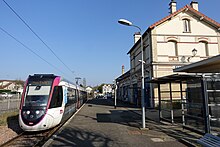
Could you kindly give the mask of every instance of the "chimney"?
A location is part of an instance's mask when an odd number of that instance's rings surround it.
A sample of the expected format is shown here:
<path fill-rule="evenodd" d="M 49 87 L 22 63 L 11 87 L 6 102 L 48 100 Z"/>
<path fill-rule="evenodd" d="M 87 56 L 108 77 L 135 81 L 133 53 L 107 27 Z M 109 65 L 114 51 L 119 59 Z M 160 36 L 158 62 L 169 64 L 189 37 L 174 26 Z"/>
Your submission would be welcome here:
<path fill-rule="evenodd" d="M 122 65 L 122 76 L 124 73 L 124 65 Z"/>
<path fill-rule="evenodd" d="M 171 0 L 170 4 L 169 2 L 170 9 L 169 7 L 170 11 L 170 14 L 174 13 L 175 11 L 176 13 L 177 7 L 176 9 L 176 4 L 175 0 Z"/>
<path fill-rule="evenodd" d="M 141 37 L 141 36 L 140 32 L 136 32 L 134 35 L 134 45 Z"/>
<path fill-rule="evenodd" d="M 196 1 L 191 1 L 190 5 L 191 5 L 192 8 L 198 11 L 199 11 L 198 6 L 198 2 Z"/>

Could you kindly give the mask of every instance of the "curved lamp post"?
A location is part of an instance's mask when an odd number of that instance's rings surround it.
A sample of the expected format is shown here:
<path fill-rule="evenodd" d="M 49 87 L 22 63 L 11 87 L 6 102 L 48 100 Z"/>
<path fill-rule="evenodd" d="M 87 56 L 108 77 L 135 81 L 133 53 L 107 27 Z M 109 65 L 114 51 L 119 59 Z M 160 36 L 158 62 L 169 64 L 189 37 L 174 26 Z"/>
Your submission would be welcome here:
<path fill-rule="evenodd" d="M 192 51 L 192 56 L 188 57 L 187 61 L 190 62 L 190 58 L 191 59 L 196 56 L 197 52 L 197 49 L 194 48 Z"/>
<path fill-rule="evenodd" d="M 141 71 L 142 75 L 141 73 L 142 84 L 141 97 L 142 95 L 141 99 L 142 113 L 142 128 L 145 129 L 145 106 L 144 91 L 145 87 L 144 86 L 145 82 L 144 84 L 144 67 L 143 52 L 143 41 L 141 31 L 142 31 L 140 27 L 137 26 L 132 24 L 133 23 L 125 19 L 119 19 L 118 22 L 119 23 L 123 25 L 136 27 L 137 28 L 139 29 L 141 37 L 140 36 L 141 42 L 141 64 L 142 66 Z"/>

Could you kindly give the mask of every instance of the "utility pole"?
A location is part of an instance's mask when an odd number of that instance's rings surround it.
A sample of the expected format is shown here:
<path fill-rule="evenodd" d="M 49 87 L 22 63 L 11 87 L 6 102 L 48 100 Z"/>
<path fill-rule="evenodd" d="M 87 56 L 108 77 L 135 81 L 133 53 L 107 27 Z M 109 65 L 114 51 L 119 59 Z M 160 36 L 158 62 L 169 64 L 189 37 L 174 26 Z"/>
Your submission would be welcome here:
<path fill-rule="evenodd" d="M 77 77 L 75 78 L 76 82 L 76 88 L 77 100 L 78 98 L 77 103 L 77 108 L 79 108 L 80 104 L 79 106 L 80 101 L 79 96 L 78 83 L 78 81 L 82 78 L 79 77 Z"/>
<path fill-rule="evenodd" d="M 76 85 L 78 85 L 78 81 L 82 78 L 78 77 L 77 77 L 75 79 L 76 81 Z"/>
<path fill-rule="evenodd" d="M 83 87 L 86 88 L 86 78 L 83 78 Z"/>
<path fill-rule="evenodd" d="M 117 83 L 116 79 L 113 81 L 114 85 L 114 107 L 116 110 L 117 106 Z"/>
<path fill-rule="evenodd" d="M 141 43 L 140 41 L 141 55 L 141 61 L 140 59 L 141 63 L 141 85 L 142 83 L 141 90 L 141 103 L 142 107 L 141 105 L 142 109 L 142 129 L 145 129 L 146 126 L 145 125 L 146 121 L 145 123 L 145 96 L 144 98 L 145 90 L 145 82 L 144 77 L 145 79 L 144 72 L 144 58 L 143 37 L 141 32 L 142 32 L 141 28 L 137 26 L 132 24 L 133 23 L 125 19 L 121 19 L 117 22 L 123 25 L 130 26 L 132 26 L 138 29 L 140 33 L 141 37 L 140 35 L 140 39 Z"/>

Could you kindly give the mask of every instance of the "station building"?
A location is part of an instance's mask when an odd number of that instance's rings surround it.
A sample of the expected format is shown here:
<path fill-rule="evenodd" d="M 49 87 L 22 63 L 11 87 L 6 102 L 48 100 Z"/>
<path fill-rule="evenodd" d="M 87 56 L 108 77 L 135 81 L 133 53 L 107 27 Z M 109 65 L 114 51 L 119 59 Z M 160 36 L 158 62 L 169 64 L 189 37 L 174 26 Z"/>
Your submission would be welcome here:
<path fill-rule="evenodd" d="M 220 24 L 199 11 L 199 3 L 195 1 L 191 1 L 190 5 L 187 5 L 177 10 L 177 3 L 173 0 L 169 4 L 170 13 L 162 19 L 150 25 L 146 31 L 142 34 L 138 32 L 134 34 L 134 44 L 127 53 L 130 57 L 130 70 L 126 72 L 117 78 L 116 81 L 118 89 L 117 92 L 118 98 L 138 106 L 141 104 L 141 61 L 140 63 L 142 53 L 141 48 L 141 41 L 140 37 L 142 37 L 144 49 L 143 51 L 144 57 L 144 67 L 145 91 L 144 95 L 145 99 L 145 106 L 150 108 L 157 107 L 159 103 L 158 94 L 158 87 L 148 81 L 173 74 L 173 69 L 199 61 L 212 57 L 220 53 Z"/>

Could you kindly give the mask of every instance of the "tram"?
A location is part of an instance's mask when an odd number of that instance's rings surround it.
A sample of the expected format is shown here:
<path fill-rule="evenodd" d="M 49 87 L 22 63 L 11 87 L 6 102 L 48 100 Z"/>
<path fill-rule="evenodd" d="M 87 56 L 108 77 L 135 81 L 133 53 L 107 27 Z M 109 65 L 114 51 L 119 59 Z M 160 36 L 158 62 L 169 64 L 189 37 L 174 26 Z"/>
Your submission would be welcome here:
<path fill-rule="evenodd" d="M 59 76 L 52 74 L 35 74 L 33 75 L 29 75 L 28 79 L 27 79 L 25 84 L 24 89 L 21 100 L 19 111 L 19 124 L 21 128 L 25 131 L 40 131 L 49 129 L 54 127 L 58 125 L 68 119 L 73 113 L 77 111 L 78 108 L 82 106 L 82 105 L 87 99 L 87 95 L 85 89 L 77 85 L 71 83 L 63 79 Z"/>

